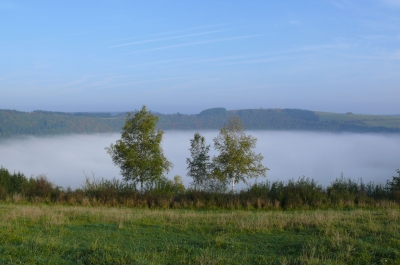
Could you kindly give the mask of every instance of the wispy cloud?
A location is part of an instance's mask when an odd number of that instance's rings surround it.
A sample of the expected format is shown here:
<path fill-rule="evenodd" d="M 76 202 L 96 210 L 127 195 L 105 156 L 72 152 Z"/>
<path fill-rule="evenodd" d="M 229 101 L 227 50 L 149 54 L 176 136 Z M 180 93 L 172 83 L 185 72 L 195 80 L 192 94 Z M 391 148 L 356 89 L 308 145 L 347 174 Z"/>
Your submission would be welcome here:
<path fill-rule="evenodd" d="M 266 54 L 254 54 L 250 55 L 241 55 L 229 56 L 210 58 L 201 59 L 191 60 L 187 60 L 181 63 L 172 64 L 175 66 L 185 65 L 201 63 L 214 62 L 224 61 L 233 60 L 243 59 L 257 57 L 263 56 Z"/>
<path fill-rule="evenodd" d="M 116 45 L 114 45 L 107 48 L 114 48 L 119 47 L 128 46 L 145 43 L 161 41 L 166 40 L 177 39 L 187 37 L 197 36 L 211 34 L 215 33 L 222 32 L 234 29 L 239 29 L 237 28 L 231 28 L 227 29 L 218 30 L 203 32 L 190 34 L 174 36 L 162 38 L 150 39 L 133 42 Z"/>
<path fill-rule="evenodd" d="M 228 41 L 235 40 L 264 36 L 267 34 L 258 34 L 256 35 L 251 35 L 235 37 L 226 38 L 222 38 L 218 39 L 201 41 L 188 43 L 174 45 L 164 46 L 156 48 L 149 49 L 132 52 L 128 53 L 129 54 L 133 54 L 147 52 L 161 50 L 171 49 L 180 47 L 198 45 L 211 43 Z"/>
<path fill-rule="evenodd" d="M 123 41 L 132 40 L 147 37 L 151 37 L 167 35 L 172 34 L 179 33 L 196 30 L 203 29 L 220 27 L 221 26 L 225 26 L 235 24 L 237 23 L 220 23 L 222 24 L 218 24 L 206 26 L 195 27 L 184 29 L 172 31 L 168 31 L 159 33 L 151 34 L 143 36 L 126 38 L 119 39 L 108 41 L 107 40 L 108 43 L 112 42 L 116 42 Z"/>
<path fill-rule="evenodd" d="M 170 86 L 161 87 L 155 90 L 158 92 L 169 92 L 173 90 L 176 91 L 182 90 L 183 91 L 189 92 L 187 90 L 205 83 L 211 83 L 220 80 L 220 78 L 201 78 L 197 79 L 181 83 Z M 190 91 L 191 94 L 197 91 Z"/>
<path fill-rule="evenodd" d="M 221 66 L 235 65 L 252 64 L 258 64 L 274 62 L 289 60 L 298 59 L 297 57 L 295 58 L 292 56 L 282 56 L 278 57 L 272 57 L 262 58 L 250 60 L 223 63 L 219 64 Z"/>
<path fill-rule="evenodd" d="M 328 49 L 339 49 L 348 48 L 348 44 L 343 43 L 341 42 L 337 42 L 339 43 L 328 44 L 312 45 L 299 47 L 297 50 L 300 51 L 314 51 Z"/>
<path fill-rule="evenodd" d="M 202 63 L 221 62 L 221 63 L 217 65 L 230 65 L 251 64 L 264 63 L 281 61 L 295 59 L 299 59 L 299 56 L 295 57 L 291 54 L 310 52 L 327 49 L 340 49 L 349 47 L 347 44 L 337 43 L 339 44 L 334 44 L 312 45 L 299 47 L 294 49 L 272 52 L 250 54 L 246 54 L 231 56 L 219 57 L 213 58 L 209 58 L 194 60 L 188 60 L 180 63 L 172 64 L 175 66 L 194 64 Z M 303 55 L 302 57 L 306 56 L 309 57 L 309 55 Z M 289 56 L 283 56 L 285 55 L 291 55 Z"/>
<path fill-rule="evenodd" d="M 170 78 L 150 79 L 142 80 L 130 82 L 122 83 L 113 83 L 108 81 L 110 80 L 104 80 L 108 83 L 95 83 L 82 86 L 80 86 L 74 87 L 65 91 L 65 93 L 71 93 L 89 89 L 93 89 L 98 90 L 96 89 L 112 88 L 123 87 L 135 85 L 140 84 L 151 83 L 163 81 L 174 80 L 184 78 L 182 77 L 168 77 Z"/>
<path fill-rule="evenodd" d="M 107 87 L 118 87 L 132 85 L 138 84 L 149 83 L 163 81 L 179 79 L 184 78 L 182 77 L 170 77 L 168 78 L 153 79 L 131 82 L 119 84 L 112 84 Z"/>
<path fill-rule="evenodd" d="M 186 60 L 188 59 L 174 59 L 170 60 L 164 60 L 156 61 L 145 63 L 130 65 L 113 68 L 116 69 L 120 69 L 131 68 L 147 66 L 159 65 L 172 63 L 177 62 L 181 62 Z"/>
<path fill-rule="evenodd" d="M 378 53 L 367 55 L 354 55 L 352 54 L 348 55 L 344 55 L 351 58 L 361 59 L 380 60 L 400 60 L 400 50 L 397 50 L 392 52 Z"/>
<path fill-rule="evenodd" d="M 194 64 L 207 63 L 211 63 L 216 62 L 214 63 L 223 62 L 218 64 L 219 66 L 224 65 L 244 64 L 251 63 L 261 63 L 261 61 L 266 62 L 266 60 L 272 60 L 271 56 L 279 54 L 284 54 L 290 52 L 279 52 L 275 53 L 267 53 L 249 54 L 241 55 L 229 56 L 203 59 L 193 60 L 175 64 L 173 64 L 173 66 L 177 66 Z M 252 60 L 247 60 L 247 59 L 251 59 Z M 269 59 L 266 58 L 268 57 Z"/>
<path fill-rule="evenodd" d="M 395 38 L 394 36 L 384 35 L 380 34 L 382 35 L 361 35 L 360 38 L 367 40 L 373 41 L 382 40 L 387 40 Z"/>
<path fill-rule="evenodd" d="M 29 44 L 33 43 L 49 41 L 67 37 L 82 35 L 84 35 L 92 33 L 105 31 L 120 28 L 131 26 L 136 24 L 134 23 L 127 23 L 129 24 L 124 24 L 120 25 L 105 27 L 96 28 L 91 30 L 86 30 L 73 32 L 65 34 L 63 34 L 52 36 L 42 38 L 27 40 L 17 44 Z M 2 47 L 14 47 L 16 43 L 12 43 L 2 42 L 4 43 L 0 43 L 6 45 Z M 2 9 L 1 6 L 1 1 L 0 4 L 0 10 Z"/>

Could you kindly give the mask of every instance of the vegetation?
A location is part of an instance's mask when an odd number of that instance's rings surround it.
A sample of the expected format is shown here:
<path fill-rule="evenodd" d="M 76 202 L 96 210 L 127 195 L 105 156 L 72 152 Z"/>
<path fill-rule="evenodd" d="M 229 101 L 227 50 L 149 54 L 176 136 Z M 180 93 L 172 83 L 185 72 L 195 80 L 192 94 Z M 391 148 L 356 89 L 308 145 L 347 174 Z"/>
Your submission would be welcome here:
<path fill-rule="evenodd" d="M 79 133 L 100 133 L 119 131 L 122 126 L 123 119 L 112 117 L 103 113 L 85 113 L 87 114 L 79 113 L 75 114 L 71 113 L 53 112 L 38 111 L 30 112 L 23 112 L 12 110 L 0 110 L 0 138 L 4 138 L 17 135 L 49 135 L 56 134 Z"/>
<path fill-rule="evenodd" d="M 214 140 L 214 145 L 216 150 L 219 151 L 219 155 L 213 158 L 213 162 L 214 166 L 213 173 L 218 179 L 224 183 L 231 182 L 233 191 L 235 183 L 242 181 L 247 184 L 246 179 L 253 178 L 257 178 L 260 176 L 266 176 L 266 172 L 269 168 L 264 167 L 261 162 L 264 157 L 260 154 L 256 154 L 252 151 L 256 146 L 257 139 L 244 133 L 244 128 L 239 117 L 234 117 L 229 120 L 227 124 L 222 127 L 218 136 Z"/>
<path fill-rule="evenodd" d="M 214 179 L 211 174 L 212 164 L 210 160 L 210 156 L 208 154 L 211 145 L 205 145 L 205 139 L 200 133 L 196 132 L 193 139 L 190 140 L 190 148 L 191 158 L 187 158 L 188 170 L 187 176 L 191 177 L 194 181 L 190 184 L 196 190 L 212 190 L 212 183 Z"/>
<path fill-rule="evenodd" d="M 119 206 L 150 209 L 225 210 L 290 210 L 325 209 L 380 208 L 390 206 L 398 206 L 400 202 L 400 196 L 399 177 L 395 177 L 384 184 L 379 184 L 371 182 L 366 183 L 341 177 L 335 180 L 327 187 L 323 187 L 313 180 L 303 177 L 296 180 L 292 179 L 287 181 L 265 181 L 251 185 L 244 189 L 234 192 L 228 192 L 215 189 L 203 191 L 185 187 L 178 175 L 172 180 L 162 177 L 155 183 L 144 185 L 143 190 L 137 190 L 135 183 L 113 179 L 109 180 L 105 179 L 86 178 L 86 182 L 80 188 L 75 190 L 62 188 L 53 184 L 43 175 L 27 178 L 21 173 L 12 173 L 1 167 L 0 172 L 0 200 L 16 203 L 39 203 L 92 206 Z"/>
<path fill-rule="evenodd" d="M 220 129 L 232 116 L 237 116 L 243 120 L 246 128 L 254 130 L 297 130 L 330 131 L 339 132 L 343 131 L 356 132 L 379 132 L 400 133 L 400 116 L 345 114 L 317 112 L 295 109 L 269 109 L 227 110 L 223 108 L 216 108 L 203 111 L 195 115 L 154 113 L 159 119 L 156 127 L 166 130 L 185 130 Z M 56 134 L 79 133 L 120 132 L 125 122 L 126 113 L 115 114 L 107 113 L 69 113 L 40 111 L 28 112 L 23 112 L 12 110 L 0 110 L 0 138 L 4 138 L 17 135 L 43 135 Z"/>
<path fill-rule="evenodd" d="M 264 181 L 237 192 L 198 191 L 194 189 L 185 189 L 178 175 L 172 181 L 162 177 L 155 185 L 146 185 L 142 191 L 137 191 L 131 182 L 117 180 L 87 179 L 81 189 L 60 188 L 51 183 L 43 176 L 27 178 L 21 173 L 12 173 L 0 167 L 0 263 L 47 264 L 272 264 L 398 264 L 400 260 L 400 199 L 399 176 L 387 181 L 386 185 L 358 182 L 342 177 L 334 181 L 326 188 L 305 177 L 287 181 Z"/>
<path fill-rule="evenodd" d="M 30 205 L 0 204 L 0 263 L 9 264 L 19 263 L 28 264 L 398 264 L 400 260 L 400 212 L 398 208 L 385 208 L 370 210 L 327 210 L 305 211 L 204 211 L 158 210 L 98 207 L 94 208 L 74 206 L 70 207 L 57 205 Z"/>
<path fill-rule="evenodd" d="M 265 175 L 267 168 L 261 164 L 262 155 L 253 153 L 256 143 L 256 138 L 245 134 L 240 118 L 235 117 L 222 127 L 219 134 L 214 140 L 214 147 L 219 153 L 211 162 L 208 153 L 210 146 L 205 144 L 205 139 L 199 133 L 195 133 L 194 138 L 190 141 L 192 158 L 188 158 L 188 176 L 193 177 L 193 183 L 187 190 L 180 176 L 175 176 L 174 180 L 170 180 L 163 175 L 173 165 L 164 157 L 161 145 L 163 130 L 155 131 L 157 118 L 144 107 L 132 116 L 128 113 L 120 140 L 106 148 L 114 163 L 120 167 L 123 181 L 116 179 L 108 180 L 87 178 L 81 189 L 64 189 L 53 184 L 43 175 L 27 178 L 21 173 L 12 173 L 0 167 L 0 199 L 15 202 L 41 202 L 74 205 L 101 205 L 135 207 L 144 208 L 217 209 L 315 209 L 357 207 L 375 207 L 382 203 L 400 203 L 400 171 L 398 169 L 399 177 L 394 177 L 384 185 L 346 179 L 342 176 L 325 188 L 314 181 L 304 177 L 286 182 L 278 181 L 267 181 L 250 185 L 245 189 L 234 192 L 234 184 L 240 181 Z M 226 187 L 230 180 L 232 184 L 232 191 L 227 193 Z M 141 188 L 137 189 L 139 183 Z"/>
<path fill-rule="evenodd" d="M 162 129 L 155 132 L 157 117 L 153 115 L 144 107 L 132 116 L 128 112 L 121 135 L 121 139 L 116 142 L 116 144 L 112 144 L 105 150 L 110 154 L 115 165 L 119 166 L 121 170 L 121 174 L 125 181 L 131 181 L 134 183 L 140 183 L 142 191 L 144 185 L 153 185 L 159 181 L 165 172 L 169 172 L 170 168 L 172 167 L 172 163 L 167 160 L 163 153 L 161 144 L 163 133 Z"/>
<path fill-rule="evenodd" d="M 229 118 L 214 141 L 214 147 L 220 152 L 211 162 L 208 153 L 210 147 L 198 132 L 190 142 L 191 158 L 187 159 L 188 175 L 194 179 L 192 185 L 186 189 L 179 175 L 170 180 L 163 175 L 172 165 L 164 156 L 160 145 L 163 134 L 162 130 L 155 131 L 157 121 L 162 115 L 156 117 L 144 107 L 139 111 L 126 116 L 120 139 L 107 149 L 115 164 L 120 166 L 124 180 L 87 178 L 81 188 L 73 190 L 56 186 L 43 175 L 27 178 L 23 173 L 12 173 L 0 166 L 0 263 L 47 264 L 291 264 L 400 264 L 400 171 L 384 184 L 347 179 L 342 176 L 324 188 L 315 181 L 304 177 L 285 181 L 266 181 L 250 185 L 245 189 L 234 192 L 233 186 L 236 182 L 264 175 L 267 169 L 261 165 L 262 156 L 253 152 L 256 142 L 255 138 L 245 135 L 239 118 L 232 118 L 230 114 L 246 115 L 252 112 L 243 111 L 229 112 L 222 108 L 206 110 L 195 117 L 211 121 L 220 121 Z M 272 115 L 285 115 L 292 118 L 282 121 L 285 126 L 319 126 L 319 119 L 315 113 L 296 110 L 280 110 Z M 96 115 L 52 113 L 39 112 L 43 116 L 64 115 L 67 122 L 76 119 L 115 120 L 103 114 Z M 232 191 L 227 192 L 226 183 L 232 181 Z M 251 115 L 245 119 L 251 123 Z M 136 189 L 139 182 L 142 189 Z"/>

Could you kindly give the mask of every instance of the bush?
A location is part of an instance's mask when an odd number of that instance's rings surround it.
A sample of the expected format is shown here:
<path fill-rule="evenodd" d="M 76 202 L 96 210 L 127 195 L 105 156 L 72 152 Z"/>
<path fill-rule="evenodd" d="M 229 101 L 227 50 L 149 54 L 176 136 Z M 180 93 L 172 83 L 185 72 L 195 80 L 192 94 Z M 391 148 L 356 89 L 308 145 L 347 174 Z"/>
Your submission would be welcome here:
<path fill-rule="evenodd" d="M 181 176 L 175 176 L 173 180 L 163 177 L 154 183 L 145 185 L 144 189 L 139 192 L 136 183 L 128 182 L 114 178 L 110 180 L 103 178 L 99 179 L 86 177 L 81 189 L 72 190 L 70 187 L 65 190 L 56 186 L 47 179 L 45 175 L 27 178 L 21 173 L 12 173 L 0 166 L 0 199 L 16 202 L 28 201 L 33 202 L 44 202 L 65 203 L 71 205 L 85 205 L 89 206 L 102 205 L 114 206 L 123 205 L 129 207 L 156 208 L 215 209 L 311 209 L 332 207 L 337 208 L 353 206 L 364 207 L 377 207 L 381 205 L 398 205 L 400 201 L 400 177 L 394 177 L 384 185 L 371 182 L 364 184 L 361 179 L 357 182 L 342 176 L 334 181 L 325 189 L 315 181 L 303 176 L 296 180 L 292 179 L 285 181 L 267 181 L 254 184 L 243 190 L 236 192 L 220 189 L 200 190 L 193 188 L 185 189 Z"/>
<path fill-rule="evenodd" d="M 36 178 L 32 177 L 30 177 L 26 184 L 25 182 L 25 184 L 22 193 L 24 195 L 31 199 L 37 197 L 51 199 L 49 200 L 55 201 L 59 197 L 61 192 L 61 188 L 56 186 L 48 180 L 46 176 L 42 174 L 42 175 L 37 176 Z"/>
<path fill-rule="evenodd" d="M 28 181 L 26 177 L 21 173 L 20 172 L 11 174 L 8 170 L 2 167 L 0 167 L 0 198 L 4 200 L 7 195 L 12 195 L 18 193 L 23 193 L 24 189 L 24 188 L 27 184 Z"/>
<path fill-rule="evenodd" d="M 322 186 L 317 184 L 318 183 L 303 176 L 296 181 L 293 179 L 288 180 L 286 183 L 282 181 L 275 181 L 273 182 L 267 181 L 257 184 L 252 185 L 246 192 L 248 198 L 255 198 L 268 199 L 271 203 L 280 202 L 280 205 L 286 209 L 304 207 L 302 206 L 317 207 L 326 201 L 326 194 Z"/>
<path fill-rule="evenodd" d="M 342 173 L 341 177 L 332 182 L 330 186 L 327 187 L 327 192 L 328 196 L 331 201 L 331 203 L 337 206 L 341 206 L 345 204 L 354 204 L 355 199 L 357 198 L 358 192 L 358 184 L 349 178 L 348 179 L 344 178 Z"/>
<path fill-rule="evenodd" d="M 285 208 L 298 208 L 304 206 L 304 205 L 312 207 L 317 207 L 321 205 L 325 202 L 325 193 L 321 185 L 318 185 L 316 181 L 308 179 L 303 176 L 296 181 L 292 179 L 288 181 L 284 189 L 284 197 L 282 201 L 282 206 Z"/>
<path fill-rule="evenodd" d="M 182 181 L 182 180 L 181 176 L 177 175 L 176 175 L 173 180 L 171 180 L 163 176 L 159 179 L 153 183 L 147 183 L 147 185 L 145 185 L 145 193 L 153 194 L 168 195 L 174 195 L 181 194 L 185 192 L 185 187 Z"/>

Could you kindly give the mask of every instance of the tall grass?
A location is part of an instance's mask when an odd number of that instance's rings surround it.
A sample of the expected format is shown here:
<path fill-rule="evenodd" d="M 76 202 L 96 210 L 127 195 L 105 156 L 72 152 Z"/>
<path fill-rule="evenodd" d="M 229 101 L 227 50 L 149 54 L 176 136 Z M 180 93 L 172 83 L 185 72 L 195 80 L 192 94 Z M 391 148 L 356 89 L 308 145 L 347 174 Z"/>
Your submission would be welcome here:
<path fill-rule="evenodd" d="M 221 192 L 201 191 L 189 188 L 185 188 L 180 177 L 176 176 L 173 180 L 163 178 L 151 185 L 145 185 L 143 190 L 138 190 L 135 184 L 117 179 L 99 179 L 87 177 L 81 188 L 73 190 L 69 188 L 64 189 L 53 184 L 43 175 L 27 178 L 21 173 L 11 173 L 0 167 L 0 200 L 18 203 L 51 203 L 71 205 L 102 206 L 121 206 L 143 208 L 176 209 L 244 209 L 248 210 L 307 209 L 341 208 L 362 207 L 397 207 L 400 203 L 400 182 L 399 177 L 394 177 L 385 184 L 365 183 L 361 180 L 356 181 L 342 176 L 334 181 L 325 188 L 312 179 L 302 177 L 285 181 L 267 181 L 255 184 L 237 192 Z"/>

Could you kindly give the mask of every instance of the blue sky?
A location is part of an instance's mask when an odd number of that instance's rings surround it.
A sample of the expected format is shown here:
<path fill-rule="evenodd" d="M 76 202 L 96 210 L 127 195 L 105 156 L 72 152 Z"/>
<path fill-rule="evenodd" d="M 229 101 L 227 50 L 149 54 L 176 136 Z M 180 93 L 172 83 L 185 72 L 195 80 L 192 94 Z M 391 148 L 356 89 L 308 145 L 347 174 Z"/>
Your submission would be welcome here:
<path fill-rule="evenodd" d="M 223 107 L 229 109 L 262 108 L 296 108 L 322 111 L 379 114 L 400 114 L 400 0 L 351 1 L 343 0 L 293 1 L 124 1 L 0 1 L 0 108 L 27 111 L 37 110 L 68 111 L 125 111 L 138 109 L 145 104 L 152 110 L 164 113 L 198 113 L 206 108 Z"/>

